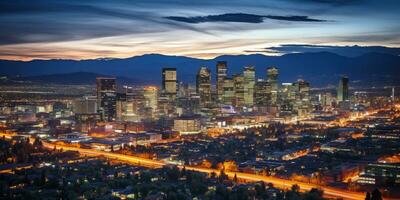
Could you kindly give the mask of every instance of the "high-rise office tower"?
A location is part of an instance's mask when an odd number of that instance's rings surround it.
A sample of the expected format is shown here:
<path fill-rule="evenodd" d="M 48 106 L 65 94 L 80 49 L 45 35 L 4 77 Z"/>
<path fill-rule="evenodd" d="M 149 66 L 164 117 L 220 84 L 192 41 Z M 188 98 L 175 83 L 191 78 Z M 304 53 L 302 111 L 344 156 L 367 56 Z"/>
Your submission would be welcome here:
<path fill-rule="evenodd" d="M 310 101 L 310 93 L 309 95 L 310 88 L 310 84 L 307 82 L 301 79 L 299 79 L 294 85 L 296 86 L 296 90 L 299 92 L 296 95 L 296 99 L 302 101 L 306 101 L 306 102 Z"/>
<path fill-rule="evenodd" d="M 277 68 L 275 67 L 271 67 L 267 69 L 267 80 L 270 84 L 272 89 L 272 91 L 278 91 L 278 78 L 279 72 Z"/>
<path fill-rule="evenodd" d="M 337 89 L 337 101 L 340 102 L 349 100 L 349 84 L 348 86 L 349 78 L 347 76 L 342 76 L 339 82 L 339 85 Z"/>
<path fill-rule="evenodd" d="M 190 96 L 191 90 L 191 88 L 190 88 L 188 83 L 184 83 L 185 82 L 182 82 L 182 81 L 177 84 L 177 98 L 185 98 L 189 96 Z"/>
<path fill-rule="evenodd" d="M 116 79 L 114 78 L 101 77 L 97 77 L 96 80 L 96 86 L 97 97 L 100 102 L 101 100 L 101 93 L 108 92 L 116 92 Z"/>
<path fill-rule="evenodd" d="M 216 78 L 217 85 L 216 90 L 217 88 L 217 93 L 218 101 L 220 101 L 220 103 L 223 99 L 223 91 L 224 85 L 223 87 L 224 81 L 224 80 L 227 76 L 227 62 L 225 61 L 218 61 L 216 66 L 217 70 L 216 69 L 217 73 Z"/>
<path fill-rule="evenodd" d="M 151 114 L 151 112 L 146 112 L 145 102 L 142 90 L 133 88 L 131 87 L 124 86 L 124 90 L 125 89 L 123 93 L 118 93 L 117 96 L 117 104 L 116 108 L 117 112 L 117 116 L 116 119 L 126 121 L 137 122 L 142 120 L 146 114 Z"/>
<path fill-rule="evenodd" d="M 310 90 L 310 84 L 307 82 L 301 79 L 300 79 L 294 84 L 295 86 L 297 91 L 296 96 L 296 101 L 304 107 L 307 107 L 311 105 Z"/>
<path fill-rule="evenodd" d="M 119 121 L 124 120 L 123 117 L 124 114 L 126 113 L 127 101 L 126 93 L 117 93 L 116 98 L 116 120 Z"/>
<path fill-rule="evenodd" d="M 279 103 L 280 111 L 283 112 L 292 112 L 293 110 L 293 104 L 294 106 L 297 91 L 296 90 L 295 84 L 291 83 L 282 83 L 282 85 L 280 87 L 279 99 Z"/>
<path fill-rule="evenodd" d="M 333 102 L 331 93 L 327 92 L 323 94 L 322 93 L 320 100 L 321 105 L 325 108 L 325 107 L 329 107 L 332 106 L 332 102 Z"/>
<path fill-rule="evenodd" d="M 177 90 L 177 77 L 176 68 L 163 68 L 162 73 L 162 91 L 165 96 L 169 98 L 167 99 L 173 100 L 176 98 Z"/>
<path fill-rule="evenodd" d="M 244 104 L 247 106 L 253 106 L 254 104 L 254 96 L 255 78 L 255 68 L 253 67 L 244 67 L 243 75 L 244 79 Z"/>
<path fill-rule="evenodd" d="M 144 87 L 144 91 L 143 94 L 145 102 L 145 107 L 150 108 L 153 113 L 156 113 L 158 105 L 158 88 L 153 86 L 146 86 L 148 87 Z"/>
<path fill-rule="evenodd" d="M 310 92 L 310 84 L 307 82 L 301 79 L 299 79 L 299 80 L 292 84 L 292 91 L 295 93 L 291 94 L 289 92 L 290 101 L 293 108 L 293 111 L 300 117 L 306 117 L 309 112 L 310 112 L 312 107 L 311 103 Z M 294 98 L 293 100 L 293 96 L 294 94 Z"/>
<path fill-rule="evenodd" d="M 97 77 L 96 79 L 97 91 L 97 99 L 98 103 L 97 103 L 100 113 L 102 114 L 103 120 L 111 121 L 115 120 L 116 116 L 116 79 L 114 78 Z"/>
<path fill-rule="evenodd" d="M 211 74 L 210 70 L 206 67 L 201 67 L 196 77 L 196 91 L 199 96 L 200 96 L 200 102 L 202 106 L 206 106 L 210 104 L 211 102 Z"/>
<path fill-rule="evenodd" d="M 233 105 L 239 107 L 244 106 L 245 100 L 245 93 L 244 86 L 245 88 L 244 81 L 244 76 L 242 75 L 238 75 L 238 74 L 233 76 L 234 92 L 234 96 Z"/>
<path fill-rule="evenodd" d="M 266 106 L 270 100 L 270 93 L 267 91 L 271 91 L 271 88 L 269 84 L 266 80 L 260 79 L 256 82 L 255 86 L 254 99 L 254 104 L 258 106 Z"/>
<path fill-rule="evenodd" d="M 280 101 L 282 102 L 287 101 L 294 101 L 295 97 L 294 90 L 294 84 L 290 83 L 282 83 L 280 87 L 279 100 Z"/>
<path fill-rule="evenodd" d="M 295 84 L 291 83 L 282 83 L 282 85 L 280 87 L 280 96 L 279 94 L 280 100 L 285 101 L 295 101 L 296 95 L 297 94 L 296 83 Z"/>
<path fill-rule="evenodd" d="M 177 99 L 177 105 L 176 111 L 177 109 L 177 114 L 181 116 L 182 115 L 190 116 L 191 115 L 195 115 L 199 113 L 200 112 L 201 104 L 200 96 L 195 93 L 192 93 L 192 94 L 186 97 L 180 98 Z"/>
<path fill-rule="evenodd" d="M 222 102 L 227 105 L 233 105 L 235 96 L 234 83 L 233 79 L 231 78 L 225 78 L 224 80 L 223 87 Z"/>
<path fill-rule="evenodd" d="M 278 85 L 278 78 L 279 72 L 277 68 L 275 67 L 271 67 L 267 69 L 267 80 L 271 87 L 271 99 L 270 103 L 273 105 L 275 105 L 277 103 L 278 93 L 279 88 Z"/>

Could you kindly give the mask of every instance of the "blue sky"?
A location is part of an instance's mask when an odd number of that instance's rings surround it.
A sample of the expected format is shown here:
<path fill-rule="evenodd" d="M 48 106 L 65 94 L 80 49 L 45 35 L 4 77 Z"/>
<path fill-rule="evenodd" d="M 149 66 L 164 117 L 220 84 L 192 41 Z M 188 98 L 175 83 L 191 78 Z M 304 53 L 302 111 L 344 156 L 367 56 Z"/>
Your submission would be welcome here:
<path fill-rule="evenodd" d="M 67 59 L 83 59 L 105 57 L 127 57 L 149 53 L 159 53 L 173 55 L 183 55 L 195 57 L 208 58 L 224 54 L 238 54 L 259 52 L 273 55 L 280 53 L 263 51 L 267 48 L 288 44 L 333 45 L 374 45 L 400 47 L 400 2 L 395 0 L 254 0 L 250 1 L 238 0 L 204 0 L 200 1 L 180 0 L 108 0 L 94 0 L 90 1 L 74 0 L 41 0 L 29 1 L 5 0 L 0 2 L 0 21 L 2 28 L 0 35 L 0 58 L 5 59 L 23 60 L 60 58 Z"/>

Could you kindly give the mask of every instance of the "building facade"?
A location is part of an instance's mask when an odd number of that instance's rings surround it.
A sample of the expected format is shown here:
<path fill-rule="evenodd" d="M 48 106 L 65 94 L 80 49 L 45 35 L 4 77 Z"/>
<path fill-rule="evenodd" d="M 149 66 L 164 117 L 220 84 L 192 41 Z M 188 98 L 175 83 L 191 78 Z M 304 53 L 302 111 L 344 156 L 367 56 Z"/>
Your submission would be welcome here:
<path fill-rule="evenodd" d="M 162 73 L 162 89 L 163 95 L 165 95 L 168 99 L 173 100 L 176 98 L 177 92 L 177 75 L 176 68 L 163 68 Z"/>
<path fill-rule="evenodd" d="M 337 101 L 340 102 L 346 101 L 349 100 L 349 86 L 348 81 L 349 83 L 349 78 L 346 76 L 344 76 L 340 79 L 339 84 L 337 91 Z"/>
<path fill-rule="evenodd" d="M 223 99 L 224 81 L 227 76 L 227 62 L 225 61 L 218 61 L 216 67 L 217 74 L 216 75 L 216 80 L 217 84 L 216 86 L 217 94 L 217 98 L 220 103 Z"/>
<path fill-rule="evenodd" d="M 244 104 L 247 106 L 253 106 L 254 104 L 254 96 L 255 78 L 255 69 L 252 65 L 251 67 L 244 67 L 243 75 L 244 79 Z"/>
<path fill-rule="evenodd" d="M 114 78 L 98 77 L 96 79 L 96 83 L 97 103 L 99 112 L 103 115 L 102 116 L 103 120 L 110 121 L 111 121 L 115 120 L 116 116 L 116 79 Z"/>
<path fill-rule="evenodd" d="M 196 77 L 196 91 L 197 93 L 200 97 L 200 102 L 203 107 L 204 107 L 208 106 L 211 102 L 211 74 L 210 70 L 206 67 L 201 67 Z"/>
<path fill-rule="evenodd" d="M 271 68 L 267 68 L 267 80 L 271 87 L 271 104 L 274 105 L 277 103 L 278 97 L 279 86 L 278 83 L 278 78 L 279 72 L 277 68 L 275 67 L 269 67 Z"/>

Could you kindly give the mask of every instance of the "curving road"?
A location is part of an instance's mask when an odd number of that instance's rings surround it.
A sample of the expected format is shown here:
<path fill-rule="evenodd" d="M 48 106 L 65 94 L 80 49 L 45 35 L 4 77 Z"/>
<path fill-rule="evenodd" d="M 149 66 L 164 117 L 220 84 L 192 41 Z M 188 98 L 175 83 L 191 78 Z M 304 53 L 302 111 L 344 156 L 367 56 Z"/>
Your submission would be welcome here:
<path fill-rule="evenodd" d="M 236 174 L 237 178 L 249 181 L 262 181 L 266 182 L 271 183 L 276 187 L 282 189 L 286 189 L 291 188 L 292 185 L 297 184 L 302 191 L 307 191 L 313 188 L 317 188 L 323 190 L 326 196 L 339 198 L 351 200 L 358 200 L 366 198 L 364 193 L 362 193 L 349 191 L 331 187 L 317 185 L 315 184 L 305 183 L 273 177 L 253 174 L 248 173 L 234 172 L 225 172 L 228 176 L 232 178 Z M 116 153 L 93 150 L 94 149 L 86 149 L 74 147 L 64 146 L 56 146 L 57 149 L 69 150 L 74 151 L 78 151 L 82 155 L 98 156 L 102 156 L 110 159 L 114 159 L 141 166 L 146 167 L 153 168 L 157 168 L 165 166 L 167 164 L 161 161 L 142 158 L 129 155 L 125 155 Z M 200 172 L 210 173 L 214 173 L 218 174 L 220 170 L 188 166 L 184 167 L 188 170 L 192 170 Z M 47 142 L 43 142 L 43 145 L 47 148 L 53 149 L 55 145 Z M 183 166 L 178 166 L 182 168 Z"/>

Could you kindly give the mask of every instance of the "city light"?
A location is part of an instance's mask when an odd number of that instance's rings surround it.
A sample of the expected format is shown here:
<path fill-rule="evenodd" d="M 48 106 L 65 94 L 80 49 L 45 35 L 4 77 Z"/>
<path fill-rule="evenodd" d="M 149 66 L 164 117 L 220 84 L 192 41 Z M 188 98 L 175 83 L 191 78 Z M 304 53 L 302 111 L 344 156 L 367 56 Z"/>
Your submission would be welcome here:
<path fill-rule="evenodd" d="M 138 0 L 132 1 L 56 1 L 52 0 L 22 1 L 0 1 L 0 136 L 0 199 L 116 199 L 147 200 L 202 199 L 223 200 L 389 200 L 400 199 L 400 99 L 397 94 L 400 88 L 400 25 L 400 3 L 396 1 L 348 1 L 338 0 L 278 1 L 274 0 L 252 1 L 241 0 L 185 1 Z"/>

